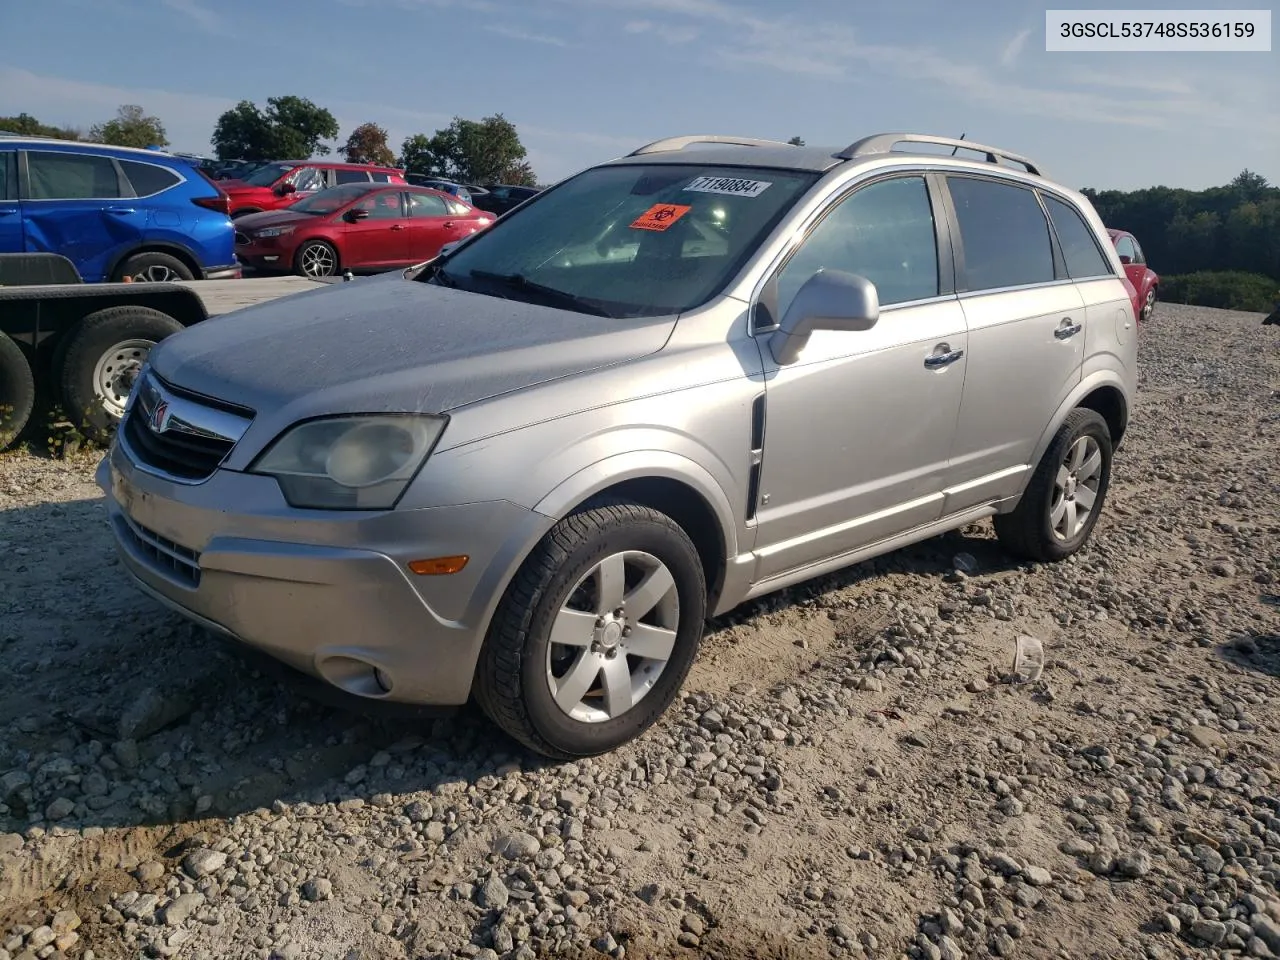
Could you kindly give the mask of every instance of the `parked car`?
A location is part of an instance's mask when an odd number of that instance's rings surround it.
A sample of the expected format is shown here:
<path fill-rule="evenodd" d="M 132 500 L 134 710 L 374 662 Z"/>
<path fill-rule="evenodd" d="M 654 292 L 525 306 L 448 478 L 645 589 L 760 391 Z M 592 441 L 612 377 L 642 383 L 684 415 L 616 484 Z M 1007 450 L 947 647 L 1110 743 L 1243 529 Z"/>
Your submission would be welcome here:
<path fill-rule="evenodd" d="M 470 205 L 474 205 L 473 194 L 469 188 L 456 182 L 430 177 L 421 174 L 407 173 L 406 180 L 411 184 L 426 187 L 447 193 Z"/>
<path fill-rule="evenodd" d="M 68 258 L 85 281 L 157 281 L 239 277 L 227 195 L 186 160 L 162 152 L 52 139 L 0 136 L 0 253 L 53 253 Z"/>
<path fill-rule="evenodd" d="M 485 194 L 474 196 L 474 204 L 481 209 L 501 215 L 541 192 L 538 188 L 495 184 L 485 185 Z"/>
<path fill-rule="evenodd" d="M 326 277 L 346 269 L 356 272 L 383 270 L 420 263 L 435 257 L 443 245 L 482 230 L 495 221 L 493 215 L 477 210 L 444 193 L 426 188 L 388 186 L 375 183 L 357 183 L 323 190 L 283 209 L 244 216 L 236 221 L 237 254 L 242 263 L 261 269 L 290 270 L 303 276 Z"/>
<path fill-rule="evenodd" d="M 231 199 L 231 216 L 237 218 L 252 213 L 278 209 L 292 204 L 303 196 L 336 186 L 353 183 L 406 184 L 403 172 L 397 169 L 378 166 L 337 162 L 281 161 L 266 164 L 251 173 L 243 180 L 224 181 L 222 185 Z"/>
<path fill-rule="evenodd" d="M 833 150 L 719 136 L 664 139 L 562 181 L 431 263 L 240 311 L 173 336 L 155 347 L 99 479 L 125 570 L 153 597 L 356 696 L 419 704 L 462 705 L 472 696 L 513 738 L 551 757 L 598 755 L 642 733 L 675 699 L 697 653 L 705 621 L 745 601 L 989 516 L 1006 550 L 1031 561 L 1061 561 L 1084 548 L 1105 504 L 1114 450 L 1124 437 L 1137 382 L 1135 322 L 1117 254 L 1088 198 L 1043 176 L 1035 163 L 999 148 L 928 135 L 879 134 Z M 638 244 L 632 256 L 560 257 L 593 241 L 620 215 Z M 937 145 L 988 159 L 937 155 Z"/>
<path fill-rule="evenodd" d="M 1136 238 L 1129 232 L 1116 229 L 1108 229 L 1108 235 L 1115 246 L 1126 275 L 1134 289 L 1134 310 L 1140 322 L 1151 321 L 1158 298 L 1159 276 L 1147 265 L 1145 256 Z"/>

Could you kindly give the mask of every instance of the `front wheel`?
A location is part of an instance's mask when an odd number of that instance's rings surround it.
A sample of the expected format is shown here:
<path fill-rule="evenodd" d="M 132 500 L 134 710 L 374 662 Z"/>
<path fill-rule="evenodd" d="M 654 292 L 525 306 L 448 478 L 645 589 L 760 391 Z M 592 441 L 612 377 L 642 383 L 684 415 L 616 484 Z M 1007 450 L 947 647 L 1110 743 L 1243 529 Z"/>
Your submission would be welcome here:
<path fill-rule="evenodd" d="M 669 516 L 633 503 L 610 503 L 584 509 L 559 521 L 527 558 L 496 610 L 476 671 L 476 699 L 491 719 L 512 737 L 543 755 L 563 760 L 605 753 L 641 735 L 665 712 L 680 690 L 700 645 L 707 602 L 706 584 L 699 554 L 687 535 Z"/>
<path fill-rule="evenodd" d="M 326 241 L 312 240 L 303 244 L 296 253 L 294 264 L 296 273 L 302 276 L 312 278 L 322 278 L 337 274 L 339 262 L 337 251 Z"/>
<path fill-rule="evenodd" d="M 1082 549 L 1096 524 L 1108 491 L 1112 462 L 1112 439 L 1106 420 L 1094 410 L 1079 408 L 1070 413 L 1045 452 L 1017 508 L 1009 514 L 997 515 L 993 521 L 1000 544 L 1016 556 L 1037 561 L 1059 561 Z"/>

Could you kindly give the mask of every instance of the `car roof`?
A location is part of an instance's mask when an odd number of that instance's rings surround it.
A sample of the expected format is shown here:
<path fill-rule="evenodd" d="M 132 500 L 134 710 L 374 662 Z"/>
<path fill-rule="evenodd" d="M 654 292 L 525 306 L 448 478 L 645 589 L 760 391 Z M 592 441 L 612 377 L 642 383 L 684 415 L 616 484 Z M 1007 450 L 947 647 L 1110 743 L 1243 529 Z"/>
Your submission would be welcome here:
<path fill-rule="evenodd" d="M 844 162 L 833 154 L 840 148 L 798 147 L 783 145 L 776 147 L 718 145 L 710 147 L 690 147 L 658 153 L 626 156 L 608 162 L 612 164 L 640 163 L 661 164 L 684 164 L 704 166 L 742 166 L 780 168 L 804 171 L 823 172 Z"/>
<path fill-rule="evenodd" d="M 142 158 L 161 159 L 173 161 L 183 161 L 183 155 L 170 152 L 140 148 L 32 135 L 21 135 L 0 131 L 0 145 L 13 145 L 27 147 L 46 147 L 71 148 L 87 152 L 116 153 Z"/>
<path fill-rule="evenodd" d="M 263 161 L 264 165 L 275 164 L 296 166 L 305 165 L 325 168 L 352 169 L 393 172 L 399 172 L 399 168 L 373 164 L 353 163 L 337 160 L 277 160 L 273 161 Z"/>

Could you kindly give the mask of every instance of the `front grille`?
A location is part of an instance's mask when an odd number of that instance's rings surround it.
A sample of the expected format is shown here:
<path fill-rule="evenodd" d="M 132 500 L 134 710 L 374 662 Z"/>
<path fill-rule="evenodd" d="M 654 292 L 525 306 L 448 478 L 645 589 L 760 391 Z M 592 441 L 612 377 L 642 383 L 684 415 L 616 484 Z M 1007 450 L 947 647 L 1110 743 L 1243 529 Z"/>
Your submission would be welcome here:
<path fill-rule="evenodd" d="M 152 373 L 147 373 L 121 427 L 121 434 L 130 454 L 143 467 L 183 482 L 199 482 L 210 477 L 231 451 L 251 422 L 254 412 L 240 407 L 186 393 L 164 383 Z"/>
<path fill-rule="evenodd" d="M 136 405 L 125 420 L 124 430 L 129 446 L 141 462 L 172 476 L 193 481 L 203 480 L 213 473 L 233 447 L 233 443 L 224 439 L 175 432 L 155 433 L 148 427 L 140 407 Z"/>
<path fill-rule="evenodd" d="M 151 565 L 193 588 L 198 587 L 200 579 L 199 553 L 174 542 L 137 523 L 122 513 L 121 518 L 126 535 L 136 549 L 151 561 Z"/>

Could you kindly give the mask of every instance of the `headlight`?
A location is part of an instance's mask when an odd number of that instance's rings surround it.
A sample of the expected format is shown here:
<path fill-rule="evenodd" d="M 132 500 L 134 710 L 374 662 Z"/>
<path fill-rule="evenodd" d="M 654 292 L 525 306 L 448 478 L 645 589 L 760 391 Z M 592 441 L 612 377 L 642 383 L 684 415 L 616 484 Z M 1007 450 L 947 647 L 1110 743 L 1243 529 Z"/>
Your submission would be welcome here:
<path fill-rule="evenodd" d="M 266 238 L 277 237 L 293 233 L 294 227 L 290 226 L 283 226 L 281 227 L 270 227 L 259 230 L 255 234 L 256 238 Z"/>
<path fill-rule="evenodd" d="M 252 465 L 248 472 L 275 477 L 288 504 L 297 508 L 373 510 L 392 509 L 428 456 L 446 425 L 446 418 L 424 415 L 358 415 L 326 418 L 297 424 L 279 437 Z"/>

